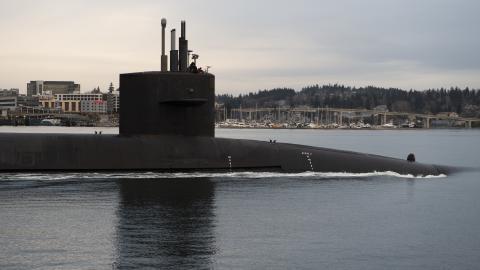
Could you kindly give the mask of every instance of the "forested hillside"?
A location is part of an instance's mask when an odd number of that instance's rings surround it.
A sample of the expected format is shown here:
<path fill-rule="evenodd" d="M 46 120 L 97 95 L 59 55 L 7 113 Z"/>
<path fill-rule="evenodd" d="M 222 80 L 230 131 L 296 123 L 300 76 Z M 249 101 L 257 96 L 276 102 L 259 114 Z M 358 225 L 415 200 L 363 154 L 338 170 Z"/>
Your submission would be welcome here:
<path fill-rule="evenodd" d="M 383 88 L 370 86 L 358 88 L 334 84 L 336 85 L 325 85 L 321 86 L 317 85 L 305 87 L 297 93 L 294 89 L 284 88 L 258 91 L 258 92 L 245 95 L 234 96 L 230 95 L 221 95 L 217 96 L 217 102 L 225 105 L 227 109 L 243 107 L 243 108 L 262 107 L 297 107 L 301 106 L 347 108 L 361 108 L 372 109 L 380 105 L 386 105 L 390 111 L 425 113 L 454 112 L 466 117 L 480 117 L 480 91 L 467 88 L 433 89 L 422 91 L 411 90 L 407 91 L 401 89 L 391 88 Z"/>

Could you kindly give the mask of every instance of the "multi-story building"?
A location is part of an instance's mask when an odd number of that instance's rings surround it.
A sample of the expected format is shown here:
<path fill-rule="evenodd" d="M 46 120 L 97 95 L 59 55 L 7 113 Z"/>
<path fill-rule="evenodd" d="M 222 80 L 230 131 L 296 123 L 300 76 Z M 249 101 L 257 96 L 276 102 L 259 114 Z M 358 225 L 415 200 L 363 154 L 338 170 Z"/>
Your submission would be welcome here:
<path fill-rule="evenodd" d="M 27 94 L 28 96 L 41 95 L 43 92 L 43 81 L 29 81 L 31 82 L 27 83 Z"/>
<path fill-rule="evenodd" d="M 57 108 L 62 110 L 65 112 L 97 113 L 106 113 L 107 111 L 106 107 L 107 103 L 104 99 L 104 94 L 90 93 L 79 94 L 75 93 L 76 94 L 55 94 L 49 99 L 46 98 L 42 103 L 43 106 L 52 108 L 52 104 Z"/>
<path fill-rule="evenodd" d="M 10 88 L 12 89 L 0 89 L 0 96 L 18 96 L 19 94 L 19 89 L 15 88 Z"/>
<path fill-rule="evenodd" d="M 18 96 L 0 96 L 0 111 L 9 111 L 14 110 L 16 109 L 18 100 L 17 101 Z"/>
<path fill-rule="evenodd" d="M 98 93 L 84 93 L 80 94 L 74 93 L 76 94 L 65 94 L 43 95 L 38 95 L 41 105 L 45 108 L 51 108 L 60 109 L 65 112 L 78 113 L 116 113 L 119 109 L 119 95 L 111 93 L 106 94 Z"/>
<path fill-rule="evenodd" d="M 54 96 L 48 93 L 49 94 L 38 95 L 40 106 L 51 109 L 57 109 L 56 101 Z"/>
<path fill-rule="evenodd" d="M 63 101 L 56 100 L 55 103 L 55 108 L 60 109 L 65 112 L 76 113 L 82 112 L 81 109 L 81 101 L 77 100 L 73 100 Z"/>
<path fill-rule="evenodd" d="M 19 89 L 14 88 L 10 89 L 6 89 L 0 90 L 0 110 L 3 116 L 7 111 L 12 111 L 16 109 L 20 106 L 21 107 L 36 107 L 39 105 L 38 98 L 34 97 L 30 97 L 23 95 L 19 95 Z"/>
<path fill-rule="evenodd" d="M 2 113 L 2 115 L 5 115 L 5 112 L 9 111 L 13 111 L 17 109 L 19 107 L 38 107 L 39 105 L 39 101 L 38 97 L 31 97 L 23 95 L 13 95 L 9 96 L 5 95 L 0 95 L 0 110 Z"/>
<path fill-rule="evenodd" d="M 61 104 L 62 110 L 67 111 L 66 109 L 68 108 L 71 110 L 69 112 L 95 113 L 106 113 L 106 108 L 102 108 L 107 104 L 104 105 L 104 99 L 103 94 L 99 93 L 85 93 L 81 94 L 59 94 L 55 95 L 55 99 L 57 102 L 57 104 Z M 65 105 L 63 104 L 67 104 L 70 102 L 78 102 L 78 104 Z M 72 106 L 74 106 L 76 110 L 74 111 Z"/>
<path fill-rule="evenodd" d="M 39 100 L 41 106 L 48 109 L 56 109 L 57 107 L 56 102 L 53 98 L 51 99 L 43 99 Z"/>
<path fill-rule="evenodd" d="M 19 95 L 17 98 L 17 104 L 18 106 L 29 107 L 38 107 L 40 106 L 39 99 L 38 97 L 34 97 L 23 95 Z"/>
<path fill-rule="evenodd" d="M 72 81 L 30 81 L 27 85 L 27 96 L 41 95 L 45 92 L 50 92 L 53 94 L 71 94 L 80 93 L 80 85 L 76 84 Z"/>
<path fill-rule="evenodd" d="M 103 100 L 103 94 L 95 94 L 89 93 L 86 93 L 82 94 L 55 94 L 55 100 L 60 101 L 66 101 L 77 100 L 81 101 L 98 100 Z"/>
<path fill-rule="evenodd" d="M 82 100 L 80 103 L 80 111 L 83 113 L 107 113 L 107 101 L 101 100 Z"/>
<path fill-rule="evenodd" d="M 110 114 L 115 113 L 119 113 L 120 103 L 120 99 L 119 94 L 112 93 L 108 93 L 107 95 L 106 93 L 107 105 L 107 112 Z"/>

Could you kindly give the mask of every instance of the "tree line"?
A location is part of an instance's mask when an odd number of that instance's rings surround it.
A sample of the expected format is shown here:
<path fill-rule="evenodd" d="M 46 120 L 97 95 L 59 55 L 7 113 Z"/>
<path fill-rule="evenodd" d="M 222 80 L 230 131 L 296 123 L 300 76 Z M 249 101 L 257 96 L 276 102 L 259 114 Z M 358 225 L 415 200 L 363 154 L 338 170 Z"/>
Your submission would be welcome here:
<path fill-rule="evenodd" d="M 303 106 L 360 109 L 374 109 L 375 107 L 383 105 L 387 107 L 389 111 L 434 114 L 442 112 L 454 112 L 465 117 L 480 117 L 480 90 L 474 89 L 453 87 L 449 89 L 429 89 L 424 91 L 410 90 L 408 91 L 396 88 L 385 88 L 370 86 L 357 88 L 336 84 L 330 85 L 316 85 L 304 87 L 298 92 L 290 88 L 277 88 L 269 90 L 261 90 L 257 92 L 236 96 L 225 94 L 217 96 L 216 101 L 224 105 L 228 110 L 241 107 L 245 108 L 264 107 L 299 107 Z"/>

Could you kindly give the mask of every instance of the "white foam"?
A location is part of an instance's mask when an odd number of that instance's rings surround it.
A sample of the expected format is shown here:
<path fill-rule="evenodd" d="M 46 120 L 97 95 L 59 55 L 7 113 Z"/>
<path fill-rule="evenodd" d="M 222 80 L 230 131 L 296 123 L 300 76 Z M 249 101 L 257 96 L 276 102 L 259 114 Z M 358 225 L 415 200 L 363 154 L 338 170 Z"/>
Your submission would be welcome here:
<path fill-rule="evenodd" d="M 162 179 L 173 178 L 177 179 L 188 178 L 235 178 L 254 179 L 277 178 L 310 178 L 314 179 L 351 178 L 391 177 L 402 178 L 441 178 L 448 177 L 444 174 L 436 175 L 419 175 L 415 176 L 410 174 L 400 174 L 393 171 L 361 173 L 333 172 L 309 172 L 293 173 L 271 172 L 250 172 L 247 171 L 243 172 L 177 172 L 173 173 L 157 172 L 141 172 L 93 173 L 13 173 L 0 175 L 0 180 L 72 180 L 91 179 L 89 180 L 100 179 Z"/>

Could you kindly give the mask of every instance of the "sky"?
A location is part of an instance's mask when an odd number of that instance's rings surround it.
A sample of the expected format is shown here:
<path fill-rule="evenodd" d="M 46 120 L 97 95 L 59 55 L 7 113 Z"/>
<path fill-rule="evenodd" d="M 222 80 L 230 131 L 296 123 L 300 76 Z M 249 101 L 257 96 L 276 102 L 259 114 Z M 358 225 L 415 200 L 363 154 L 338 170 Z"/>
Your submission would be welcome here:
<path fill-rule="evenodd" d="M 190 49 L 199 55 L 198 66 L 211 66 L 210 70 L 216 77 L 216 93 L 237 94 L 278 87 L 289 87 L 299 90 L 304 86 L 319 84 L 342 84 L 360 87 L 369 85 L 419 90 L 452 86 L 480 88 L 480 0 L 289 0 L 244 0 L 240 1 L 218 0 L 140 0 L 134 1 L 112 0 L 0 0 L 0 88 L 19 88 L 24 94 L 29 80 L 72 80 L 81 84 L 81 92 L 87 92 L 98 86 L 105 92 L 111 81 L 118 88 L 119 74 L 159 69 L 161 48 L 161 18 L 167 18 L 167 53 L 170 49 L 169 30 L 175 28 L 179 31 L 181 20 L 187 20 L 186 33 Z"/>

